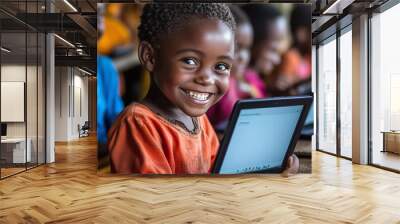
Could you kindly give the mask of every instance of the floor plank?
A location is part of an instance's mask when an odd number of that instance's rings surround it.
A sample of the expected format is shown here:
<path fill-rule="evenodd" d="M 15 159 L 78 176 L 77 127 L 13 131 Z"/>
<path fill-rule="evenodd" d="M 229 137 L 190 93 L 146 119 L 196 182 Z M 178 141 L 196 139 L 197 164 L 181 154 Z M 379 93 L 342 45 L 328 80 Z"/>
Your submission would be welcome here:
<path fill-rule="evenodd" d="M 118 176 L 98 176 L 96 172 L 96 138 L 90 137 L 65 144 L 56 144 L 56 163 L 42 166 L 0 181 L 0 223 L 164 223 L 340 223 L 400 223 L 400 175 L 373 167 L 356 165 L 347 160 L 341 159 L 319 152 L 313 152 L 313 174 L 301 174 L 286 178 L 276 175 L 245 175 L 233 177 L 213 177 L 195 176 L 191 177 L 155 176 L 146 177 Z"/>

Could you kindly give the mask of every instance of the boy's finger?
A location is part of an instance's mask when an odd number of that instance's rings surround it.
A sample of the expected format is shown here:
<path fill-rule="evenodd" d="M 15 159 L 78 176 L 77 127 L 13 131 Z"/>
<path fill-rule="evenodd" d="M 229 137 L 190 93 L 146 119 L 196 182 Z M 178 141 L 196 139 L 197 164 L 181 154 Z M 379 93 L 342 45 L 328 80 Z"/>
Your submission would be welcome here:
<path fill-rule="evenodd" d="M 289 156 L 287 166 L 289 168 L 293 166 L 293 157 L 291 156 Z"/>

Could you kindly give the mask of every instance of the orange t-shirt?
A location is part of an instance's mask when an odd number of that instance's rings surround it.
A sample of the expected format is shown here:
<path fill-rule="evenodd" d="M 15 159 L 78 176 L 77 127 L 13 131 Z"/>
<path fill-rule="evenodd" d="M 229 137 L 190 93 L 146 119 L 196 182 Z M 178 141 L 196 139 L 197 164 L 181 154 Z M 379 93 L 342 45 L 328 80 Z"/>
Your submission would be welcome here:
<path fill-rule="evenodd" d="M 118 118 L 108 133 L 108 148 L 110 152 L 111 164 L 112 172 L 121 173 L 162 174 L 199 174 L 210 173 L 214 163 L 219 146 L 219 141 L 215 132 L 206 115 L 197 118 L 198 128 L 196 133 L 190 133 L 181 126 L 171 123 L 142 104 L 134 103 L 127 107 Z"/>

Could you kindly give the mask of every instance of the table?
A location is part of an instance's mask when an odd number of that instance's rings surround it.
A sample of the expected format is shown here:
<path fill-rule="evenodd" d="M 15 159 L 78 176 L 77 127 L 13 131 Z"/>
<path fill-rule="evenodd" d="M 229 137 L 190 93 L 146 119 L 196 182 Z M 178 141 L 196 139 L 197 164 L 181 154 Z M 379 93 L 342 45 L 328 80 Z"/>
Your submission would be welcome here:
<path fill-rule="evenodd" d="M 30 138 L 24 139 L 26 138 L 7 138 L 5 139 L 1 139 L 1 159 L 6 161 L 4 162 L 7 163 L 22 163 L 31 162 L 31 148 L 32 142 Z M 28 143 L 26 148 L 25 152 L 25 147 L 26 143 Z"/>
<path fill-rule="evenodd" d="M 390 152 L 398 154 L 400 154 L 400 131 L 384 131 L 380 133 L 383 133 L 383 151 L 381 152 Z"/>

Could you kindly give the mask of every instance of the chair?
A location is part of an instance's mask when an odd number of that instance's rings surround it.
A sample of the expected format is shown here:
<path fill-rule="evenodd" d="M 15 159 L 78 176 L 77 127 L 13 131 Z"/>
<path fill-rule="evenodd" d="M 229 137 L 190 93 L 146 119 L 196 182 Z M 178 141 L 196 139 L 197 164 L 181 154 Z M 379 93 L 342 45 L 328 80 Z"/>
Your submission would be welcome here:
<path fill-rule="evenodd" d="M 78 128 L 79 138 L 84 137 L 90 136 L 89 135 L 90 126 L 89 121 L 85 121 L 85 122 L 81 127 L 78 123 Z"/>

